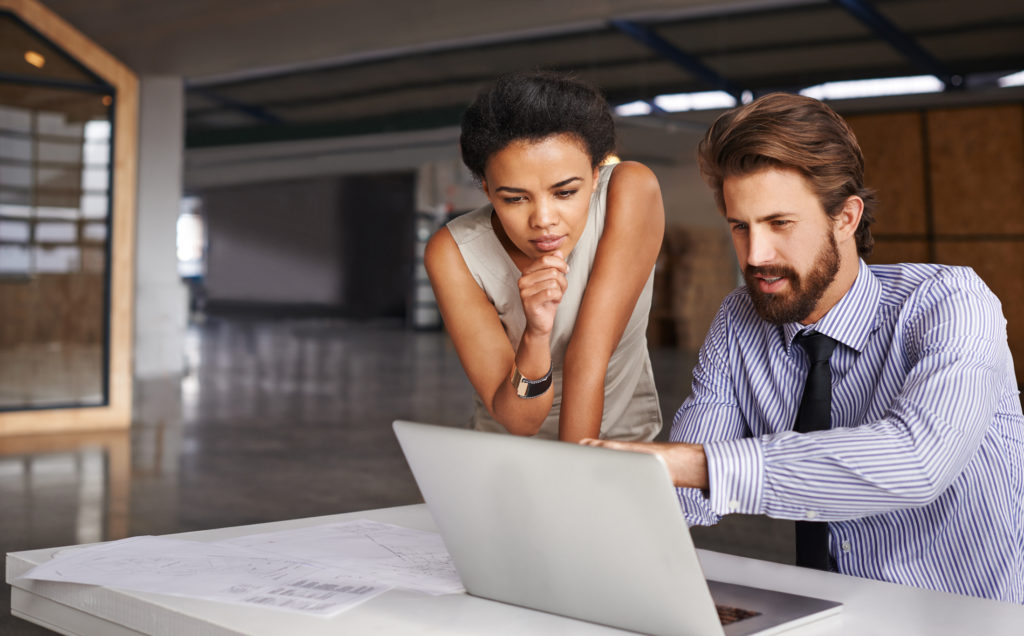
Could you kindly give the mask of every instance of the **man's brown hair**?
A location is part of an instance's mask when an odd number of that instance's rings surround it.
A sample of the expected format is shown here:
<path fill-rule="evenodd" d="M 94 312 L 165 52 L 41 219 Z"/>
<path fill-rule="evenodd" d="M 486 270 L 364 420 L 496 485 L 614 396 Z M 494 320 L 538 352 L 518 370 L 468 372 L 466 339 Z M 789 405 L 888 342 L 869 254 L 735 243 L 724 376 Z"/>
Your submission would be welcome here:
<path fill-rule="evenodd" d="M 722 188 L 725 177 L 747 175 L 769 167 L 795 170 L 803 175 L 830 217 L 834 218 L 841 212 L 844 202 L 851 196 L 859 196 L 864 202 L 864 210 L 855 235 L 858 252 L 862 257 L 870 254 L 874 241 L 869 227 L 874 221 L 874 210 L 877 204 L 874 191 L 863 186 L 864 159 L 853 131 L 845 121 L 829 107 L 816 99 L 792 94 L 776 93 L 763 96 L 748 104 L 726 111 L 715 121 L 698 146 L 698 160 L 702 176 L 712 190 L 720 211 L 725 212 Z"/>

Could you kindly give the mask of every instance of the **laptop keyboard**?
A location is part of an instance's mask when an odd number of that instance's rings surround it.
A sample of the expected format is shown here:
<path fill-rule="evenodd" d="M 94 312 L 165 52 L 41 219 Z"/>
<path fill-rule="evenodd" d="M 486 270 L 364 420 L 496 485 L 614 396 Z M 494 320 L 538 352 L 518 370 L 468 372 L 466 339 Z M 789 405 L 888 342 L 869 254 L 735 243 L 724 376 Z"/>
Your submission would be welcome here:
<path fill-rule="evenodd" d="M 752 611 L 739 608 L 721 605 L 716 606 L 721 625 L 727 625 L 752 617 L 760 615 L 759 612 Z"/>

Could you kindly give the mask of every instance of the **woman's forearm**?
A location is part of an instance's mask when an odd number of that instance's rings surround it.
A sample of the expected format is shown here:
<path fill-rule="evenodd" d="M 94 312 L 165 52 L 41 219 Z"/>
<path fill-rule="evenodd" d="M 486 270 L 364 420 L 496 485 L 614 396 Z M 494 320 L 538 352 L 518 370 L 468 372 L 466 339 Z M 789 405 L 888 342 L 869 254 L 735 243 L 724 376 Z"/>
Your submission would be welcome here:
<path fill-rule="evenodd" d="M 519 395 L 510 380 L 513 372 L 517 369 L 522 377 L 534 381 L 544 378 L 551 370 L 550 341 L 550 334 L 533 334 L 528 331 L 524 333 L 515 357 L 515 367 L 506 371 L 506 380 L 500 383 L 492 398 L 492 416 L 511 433 L 519 435 L 534 435 L 539 431 L 550 411 L 555 390 L 553 380 L 542 394 L 533 397 L 524 397 Z"/>
<path fill-rule="evenodd" d="M 559 421 L 559 439 L 563 441 L 577 442 L 585 438 L 596 438 L 600 435 L 604 403 L 604 387 L 608 358 L 594 351 L 586 352 L 579 351 L 571 344 L 566 356 L 563 374 L 562 398 Z"/>

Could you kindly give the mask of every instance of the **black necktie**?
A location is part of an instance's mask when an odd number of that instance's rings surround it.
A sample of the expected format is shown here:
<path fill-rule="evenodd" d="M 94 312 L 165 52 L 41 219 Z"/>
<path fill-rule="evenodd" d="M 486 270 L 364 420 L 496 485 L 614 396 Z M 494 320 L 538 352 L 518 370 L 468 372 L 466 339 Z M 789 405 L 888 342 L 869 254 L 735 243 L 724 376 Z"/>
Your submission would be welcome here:
<path fill-rule="evenodd" d="M 831 387 L 831 378 L 829 359 L 837 343 L 831 338 L 823 334 L 815 332 L 810 334 L 800 334 L 794 339 L 794 343 L 800 344 L 808 355 L 811 362 L 796 420 L 794 430 L 803 433 L 830 428 Z M 828 550 L 828 525 L 824 522 L 796 521 L 796 539 L 797 565 L 824 570 L 831 570 L 831 565 Z"/>

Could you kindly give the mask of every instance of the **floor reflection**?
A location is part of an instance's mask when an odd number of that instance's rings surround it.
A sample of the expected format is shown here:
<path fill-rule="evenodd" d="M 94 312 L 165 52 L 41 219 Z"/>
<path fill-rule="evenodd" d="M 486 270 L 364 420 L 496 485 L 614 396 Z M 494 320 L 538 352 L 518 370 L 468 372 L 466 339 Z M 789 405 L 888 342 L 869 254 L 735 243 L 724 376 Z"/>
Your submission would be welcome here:
<path fill-rule="evenodd" d="M 72 543 L 85 543 L 128 536 L 130 504 L 131 468 L 131 437 L 129 431 L 102 432 L 0 437 L 0 490 L 4 504 L 3 537 L 12 531 L 34 538 L 43 527 L 64 528 Z"/>
<path fill-rule="evenodd" d="M 407 330 L 401 323 L 360 323 L 335 320 L 269 321 L 213 320 L 190 328 L 185 346 L 186 376 L 135 382 L 135 418 L 130 432 L 0 439 L 0 549 L 5 552 L 148 534 L 160 534 L 328 514 L 418 502 L 421 498 L 389 425 L 395 419 L 413 419 L 455 426 L 466 426 L 471 410 L 471 389 L 448 337 L 443 332 Z M 666 424 L 688 391 L 693 358 L 672 350 L 655 350 L 652 359 Z M 773 559 L 772 532 L 738 525 L 730 536 L 726 525 L 705 537 L 760 543 L 745 553 Z M 35 635 L 49 632 L 9 616 L 9 589 L 0 599 L 0 634 Z"/>

